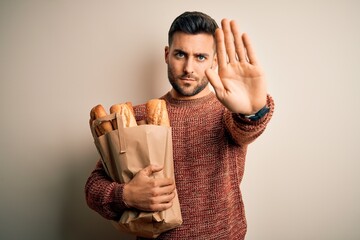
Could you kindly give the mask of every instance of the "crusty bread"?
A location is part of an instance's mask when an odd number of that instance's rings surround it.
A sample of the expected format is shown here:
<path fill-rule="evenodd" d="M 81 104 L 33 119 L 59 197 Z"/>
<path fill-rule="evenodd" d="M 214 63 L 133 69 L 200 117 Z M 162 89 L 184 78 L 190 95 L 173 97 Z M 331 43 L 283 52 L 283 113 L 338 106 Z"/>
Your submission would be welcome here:
<path fill-rule="evenodd" d="M 159 99 L 150 99 L 146 104 L 146 123 L 149 124 L 165 126 L 170 127 L 170 123 L 166 106 L 165 100 Z M 135 118 L 135 114 L 131 102 L 127 102 L 125 103 L 115 104 L 110 107 L 110 113 L 120 113 L 121 117 L 122 117 L 123 127 L 131 127 L 138 126 Z M 103 121 L 99 125 L 95 127 L 95 132 L 98 137 L 104 134 L 112 131 L 118 128 L 116 118 L 111 121 Z M 102 105 L 98 104 L 90 110 L 90 118 L 89 123 L 92 128 L 93 121 L 99 118 L 107 116 L 107 113 Z"/>
<path fill-rule="evenodd" d="M 110 107 L 110 113 L 120 113 L 123 123 L 123 127 L 130 127 L 137 126 L 137 125 L 133 108 L 131 102 L 127 102 L 125 103 L 115 104 Z M 112 122 L 114 129 L 117 129 L 117 122 L 115 118 Z"/>
<path fill-rule="evenodd" d="M 166 106 L 166 104 L 165 100 L 159 99 L 150 99 L 146 104 L 146 116 L 147 124 L 159 125 L 164 126 L 170 127 L 170 123 Z"/>
<path fill-rule="evenodd" d="M 92 108 L 90 112 L 90 128 L 91 126 L 93 121 L 98 118 L 105 117 L 107 114 L 104 108 L 101 104 L 99 104 Z M 106 121 L 105 121 L 95 128 L 95 130 L 97 135 L 100 136 L 104 134 L 113 130 L 111 123 L 112 122 Z"/>

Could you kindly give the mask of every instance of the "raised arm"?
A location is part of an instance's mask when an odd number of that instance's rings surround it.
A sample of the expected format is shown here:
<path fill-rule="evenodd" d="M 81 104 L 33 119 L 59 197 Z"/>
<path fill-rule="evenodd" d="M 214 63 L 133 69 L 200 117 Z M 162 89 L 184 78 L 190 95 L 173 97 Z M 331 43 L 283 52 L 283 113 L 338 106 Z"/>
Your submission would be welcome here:
<path fill-rule="evenodd" d="M 215 91 L 219 101 L 233 113 L 239 113 L 247 115 L 254 114 L 266 105 L 267 95 L 266 85 L 264 75 L 256 57 L 253 47 L 247 34 L 241 34 L 235 21 L 231 21 L 227 19 L 223 19 L 221 23 L 222 29 L 218 28 L 215 34 L 217 47 L 218 71 L 211 69 L 206 70 L 206 74 Z"/>

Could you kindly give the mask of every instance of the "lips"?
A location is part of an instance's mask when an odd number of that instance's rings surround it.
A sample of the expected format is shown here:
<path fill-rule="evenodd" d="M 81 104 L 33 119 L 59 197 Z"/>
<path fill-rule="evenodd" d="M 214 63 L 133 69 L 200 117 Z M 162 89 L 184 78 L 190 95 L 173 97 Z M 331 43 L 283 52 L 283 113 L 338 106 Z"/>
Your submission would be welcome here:
<path fill-rule="evenodd" d="M 191 78 L 180 78 L 181 80 L 186 81 L 197 81 L 195 79 Z"/>

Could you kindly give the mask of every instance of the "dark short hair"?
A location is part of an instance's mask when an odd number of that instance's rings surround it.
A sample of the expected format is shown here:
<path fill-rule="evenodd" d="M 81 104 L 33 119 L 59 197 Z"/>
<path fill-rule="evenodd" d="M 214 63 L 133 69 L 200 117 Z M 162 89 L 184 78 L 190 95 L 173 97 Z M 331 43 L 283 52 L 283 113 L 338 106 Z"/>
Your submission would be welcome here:
<path fill-rule="evenodd" d="M 180 15 L 176 18 L 175 19 L 171 25 L 168 34 L 168 44 L 171 45 L 173 38 L 174 33 L 177 32 L 181 32 L 189 34 L 207 33 L 208 34 L 215 35 L 215 31 L 218 27 L 218 26 L 215 20 L 206 14 L 201 12 L 193 11 L 191 12 L 187 11 Z"/>

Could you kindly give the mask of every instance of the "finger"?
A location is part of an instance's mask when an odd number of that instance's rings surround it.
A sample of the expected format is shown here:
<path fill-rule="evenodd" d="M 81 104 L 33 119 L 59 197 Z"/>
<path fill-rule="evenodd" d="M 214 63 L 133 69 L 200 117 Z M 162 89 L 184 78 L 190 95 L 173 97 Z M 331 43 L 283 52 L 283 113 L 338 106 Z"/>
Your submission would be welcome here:
<path fill-rule="evenodd" d="M 162 188 L 161 191 L 166 192 L 170 192 L 174 190 L 175 188 L 175 183 L 173 179 L 169 178 L 158 178 L 153 181 L 155 181 L 154 185 L 158 187 Z"/>
<path fill-rule="evenodd" d="M 165 195 L 173 193 L 175 190 L 175 186 L 174 181 L 169 181 L 165 182 L 159 183 L 159 195 L 164 195 L 165 193 Z"/>
<path fill-rule="evenodd" d="M 250 63 L 254 65 L 257 65 L 258 63 L 258 61 L 249 37 L 245 32 L 242 37 L 244 45 L 246 49 L 247 55 Z"/>
<path fill-rule="evenodd" d="M 163 166 L 161 166 L 150 164 L 152 165 L 150 165 L 145 168 L 140 171 L 142 171 L 146 174 L 144 175 L 150 176 L 154 173 L 161 171 L 163 168 Z"/>
<path fill-rule="evenodd" d="M 154 205 L 149 208 L 148 211 L 158 212 L 159 211 L 163 211 L 168 209 L 172 207 L 173 203 L 172 201 L 164 203 Z"/>
<path fill-rule="evenodd" d="M 230 24 L 232 33 L 233 33 L 235 45 L 236 52 L 238 57 L 239 61 L 247 61 L 246 56 L 243 41 L 239 30 L 237 25 L 235 21 L 231 21 Z"/>
<path fill-rule="evenodd" d="M 153 210 L 151 211 L 160 211 L 165 210 L 169 208 L 173 205 L 173 199 L 174 199 L 176 195 L 175 192 L 172 192 L 172 193 L 164 195 L 159 196 L 153 199 L 152 200 L 152 206 L 149 207 Z"/>
<path fill-rule="evenodd" d="M 213 87 L 216 93 L 220 93 L 224 91 L 224 87 L 222 82 L 218 74 L 215 70 L 211 69 L 207 69 L 205 72 L 206 75 L 210 83 Z"/>
<path fill-rule="evenodd" d="M 234 43 L 234 38 L 230 25 L 230 21 L 227 19 L 223 19 L 221 23 L 222 24 L 222 28 L 224 33 L 224 37 L 226 52 L 228 56 L 229 60 L 229 62 L 234 62 L 238 59 L 236 59 L 236 55 Z"/>
<path fill-rule="evenodd" d="M 215 32 L 216 46 L 217 56 L 219 68 L 223 68 L 226 67 L 227 63 L 227 58 L 225 46 L 224 41 L 224 34 L 222 29 L 218 28 Z"/>
<path fill-rule="evenodd" d="M 175 192 L 173 192 L 171 193 L 159 196 L 157 200 L 158 201 L 160 202 L 158 203 L 168 203 L 172 201 L 175 197 Z"/>
<path fill-rule="evenodd" d="M 174 199 L 176 195 L 175 191 L 171 191 L 173 192 L 168 192 L 163 194 L 159 194 L 159 192 L 156 197 L 155 197 L 150 200 L 151 204 L 149 207 L 149 210 L 152 211 L 161 211 L 165 210 L 169 208 L 173 205 L 173 199 Z"/>

